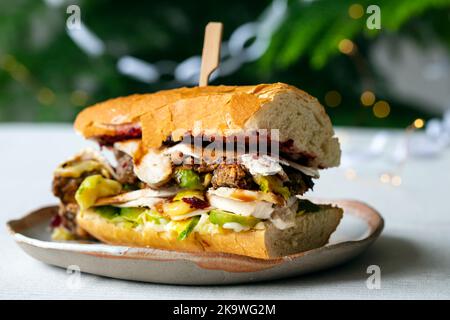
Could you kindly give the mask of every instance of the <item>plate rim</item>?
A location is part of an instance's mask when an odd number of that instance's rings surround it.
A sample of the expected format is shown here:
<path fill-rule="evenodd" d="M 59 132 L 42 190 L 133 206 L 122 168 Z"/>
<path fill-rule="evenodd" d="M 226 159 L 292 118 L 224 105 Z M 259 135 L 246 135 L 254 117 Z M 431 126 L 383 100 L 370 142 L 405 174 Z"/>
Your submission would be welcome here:
<path fill-rule="evenodd" d="M 67 251 L 113 259 L 133 259 L 159 261 L 187 260 L 196 264 L 201 268 L 237 272 L 252 272 L 270 268 L 314 254 L 319 254 L 331 250 L 342 249 L 349 246 L 370 244 L 378 238 L 384 228 L 384 219 L 377 210 L 365 203 L 358 200 L 343 200 L 317 199 L 311 200 L 321 203 L 329 203 L 342 207 L 345 213 L 362 218 L 368 225 L 369 231 L 362 239 L 345 241 L 313 249 L 303 252 L 277 258 L 263 259 L 233 254 L 210 252 L 188 252 L 142 247 L 121 246 L 102 243 L 58 242 L 48 241 L 32 238 L 21 233 L 25 229 L 31 227 L 31 222 L 41 221 L 44 215 L 48 215 L 52 211 L 57 209 L 58 205 L 52 205 L 33 210 L 20 218 L 7 221 L 6 225 L 9 232 L 18 244 L 25 244 L 42 249 L 49 249 Z"/>

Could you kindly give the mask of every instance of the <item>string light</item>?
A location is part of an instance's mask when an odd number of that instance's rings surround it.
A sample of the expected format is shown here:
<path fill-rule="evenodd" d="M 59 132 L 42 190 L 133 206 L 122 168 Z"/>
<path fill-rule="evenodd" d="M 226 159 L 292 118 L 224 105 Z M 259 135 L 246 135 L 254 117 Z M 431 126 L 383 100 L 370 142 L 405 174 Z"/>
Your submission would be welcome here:
<path fill-rule="evenodd" d="M 388 173 L 384 173 L 380 175 L 380 182 L 384 184 L 390 184 L 396 187 L 400 186 L 402 184 L 402 180 L 400 176 L 398 175 L 392 175 Z"/>
<path fill-rule="evenodd" d="M 288 13 L 288 0 L 273 0 L 271 4 L 263 11 L 257 20 L 242 24 L 232 32 L 228 41 L 223 41 L 220 67 L 212 75 L 212 80 L 235 73 L 242 65 L 258 60 L 269 48 L 271 37 L 285 20 Z M 171 76 L 176 83 L 194 85 L 198 83 L 200 68 L 201 56 L 194 55 L 179 63 L 174 61 L 167 61 L 163 63 L 152 63 L 130 56 L 121 56 L 117 62 L 117 68 L 120 73 L 146 83 L 156 83 L 162 75 Z M 67 29 L 68 34 L 75 44 L 87 54 L 96 56 L 106 54 L 108 47 L 104 41 L 91 30 L 88 26 L 81 23 L 78 30 Z M 61 2 L 64 0 L 45 0 L 49 2 Z"/>
<path fill-rule="evenodd" d="M 84 91 L 80 90 L 77 90 L 73 91 L 70 97 L 70 100 L 73 105 L 78 106 L 84 106 L 87 102 L 88 98 L 88 94 Z"/>
<path fill-rule="evenodd" d="M 417 118 L 414 122 L 413 124 L 416 129 L 419 129 L 424 127 L 424 123 L 425 124 L 423 119 L 419 118 Z"/>
<path fill-rule="evenodd" d="M 8 72 L 13 79 L 35 91 L 36 98 L 40 103 L 44 105 L 48 105 L 52 104 L 55 100 L 55 95 L 53 91 L 46 87 L 41 87 L 36 79 L 33 78 L 26 66 L 18 61 L 13 55 L 8 54 L 0 55 L 0 68 Z"/>
<path fill-rule="evenodd" d="M 350 168 L 351 169 L 347 169 L 345 173 L 345 177 L 349 180 L 353 180 L 357 178 L 357 174 L 355 170 Z"/>
<path fill-rule="evenodd" d="M 0 59 L 0 67 L 9 73 L 12 78 L 19 82 L 26 82 L 28 79 L 30 74 L 27 68 L 22 64 L 16 60 L 14 56 L 6 54 L 7 55 L 3 55 Z"/>
<path fill-rule="evenodd" d="M 349 7 L 348 12 L 349 16 L 353 19 L 358 19 L 362 17 L 364 13 L 364 9 L 362 5 L 357 3 L 354 4 L 353 4 Z"/>
<path fill-rule="evenodd" d="M 15 80 L 19 82 L 23 82 L 27 81 L 29 76 L 29 72 L 27 68 L 24 65 L 20 64 L 15 64 L 17 65 L 13 68 L 15 69 L 11 71 L 11 75 Z"/>
<path fill-rule="evenodd" d="M 1 57 L 0 65 L 2 68 L 3 69 L 9 72 L 11 72 L 16 64 L 17 62 L 13 55 L 6 54 Z"/>
<path fill-rule="evenodd" d="M 396 175 L 392 177 L 391 180 L 391 184 L 394 186 L 400 186 L 402 182 L 402 180 L 400 176 Z"/>
<path fill-rule="evenodd" d="M 373 114 L 378 118 L 386 118 L 390 113 L 390 105 L 385 101 L 381 100 L 376 103 L 375 104 L 373 107 Z"/>
<path fill-rule="evenodd" d="M 45 105 L 49 105 L 53 103 L 55 99 L 55 95 L 53 91 L 48 88 L 44 87 L 45 88 L 42 88 L 38 91 L 37 98 L 39 102 Z"/>
<path fill-rule="evenodd" d="M 351 40 L 347 39 L 344 39 L 339 42 L 338 47 L 339 51 L 344 54 L 349 55 L 353 54 L 355 50 L 355 46 L 353 42 Z"/>
<path fill-rule="evenodd" d="M 385 183 L 389 183 L 391 180 L 391 178 L 389 174 L 385 173 L 383 173 L 382 175 L 381 173 L 380 180 L 381 182 L 387 184 Z"/>
<path fill-rule="evenodd" d="M 360 99 L 362 104 L 365 106 L 370 106 L 374 104 L 376 98 L 374 93 L 370 91 L 364 91 L 361 95 Z"/>
<path fill-rule="evenodd" d="M 325 96 L 325 102 L 327 106 L 332 107 L 336 107 L 341 103 L 342 99 L 341 95 L 338 91 L 334 90 L 327 92 Z"/>

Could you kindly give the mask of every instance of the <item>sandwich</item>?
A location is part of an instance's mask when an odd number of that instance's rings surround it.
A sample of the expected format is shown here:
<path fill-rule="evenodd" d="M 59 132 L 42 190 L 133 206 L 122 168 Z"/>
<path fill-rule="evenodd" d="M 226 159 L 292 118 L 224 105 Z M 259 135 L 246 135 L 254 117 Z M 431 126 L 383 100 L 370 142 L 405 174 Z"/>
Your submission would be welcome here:
<path fill-rule="evenodd" d="M 93 239 L 110 244 L 192 252 L 209 252 L 235 254 L 264 259 L 276 258 L 305 251 L 325 245 L 337 227 L 343 215 L 342 209 L 328 204 L 315 204 L 303 196 L 312 189 L 321 169 L 339 166 L 340 146 L 325 110 L 317 100 L 298 88 L 281 83 L 250 86 L 213 86 L 175 89 L 112 99 L 84 109 L 77 117 L 74 126 L 77 133 L 99 144 L 99 151 L 87 149 L 80 152 L 57 167 L 54 173 L 53 192 L 60 200 L 59 212 L 52 222 L 54 240 Z"/>

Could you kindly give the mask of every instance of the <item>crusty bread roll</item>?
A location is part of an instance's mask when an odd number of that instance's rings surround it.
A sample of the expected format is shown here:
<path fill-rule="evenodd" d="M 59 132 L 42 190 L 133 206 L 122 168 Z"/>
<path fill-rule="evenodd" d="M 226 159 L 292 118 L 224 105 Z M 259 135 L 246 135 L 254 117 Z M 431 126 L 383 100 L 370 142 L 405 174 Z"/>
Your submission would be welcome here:
<path fill-rule="evenodd" d="M 133 95 L 114 99 L 103 102 L 86 109 L 79 114 L 75 123 L 75 130 L 88 138 L 103 136 L 113 136 L 119 133 L 118 128 L 124 125 L 133 125 L 141 128 L 143 145 L 147 148 L 159 148 L 164 140 L 171 136 L 177 141 L 184 132 L 194 132 L 200 119 L 202 129 L 221 135 L 235 134 L 248 129 L 279 129 L 279 142 L 287 143 L 289 151 L 294 155 L 307 157 L 309 166 L 323 168 L 338 166 L 340 159 L 339 141 L 335 138 L 331 122 L 324 109 L 317 99 L 312 97 L 303 91 L 287 84 L 276 83 L 251 86 L 216 86 L 185 88 L 162 91 L 152 94 Z"/>
<path fill-rule="evenodd" d="M 189 237 L 183 240 L 177 240 L 176 232 L 158 232 L 151 228 L 135 229 L 118 225 L 102 217 L 91 209 L 80 212 L 77 216 L 78 225 L 101 242 L 119 245 L 147 247 L 180 251 L 197 252 L 221 252 L 249 256 L 264 259 L 274 258 L 305 251 L 323 246 L 327 243 L 330 236 L 335 230 L 343 214 L 342 209 L 335 207 L 322 205 L 320 211 L 312 213 L 307 213 L 296 217 L 295 226 L 284 230 L 277 229 L 271 222 L 265 222 L 265 230 L 259 230 L 253 229 L 249 231 L 236 232 L 230 231 L 225 233 L 207 234 L 192 233 Z"/>

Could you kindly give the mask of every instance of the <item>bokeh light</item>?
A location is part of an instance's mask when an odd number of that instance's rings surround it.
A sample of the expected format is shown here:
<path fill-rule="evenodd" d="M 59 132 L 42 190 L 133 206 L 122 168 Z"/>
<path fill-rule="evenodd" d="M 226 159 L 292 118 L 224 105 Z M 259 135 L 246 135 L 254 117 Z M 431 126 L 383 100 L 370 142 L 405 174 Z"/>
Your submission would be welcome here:
<path fill-rule="evenodd" d="M 353 180 L 357 178 L 357 174 L 355 170 L 350 168 L 348 169 L 347 169 L 345 173 L 345 177 L 349 180 Z"/>
<path fill-rule="evenodd" d="M 385 184 L 390 182 L 391 180 L 391 178 L 389 174 L 385 173 L 384 173 L 380 175 L 380 180 L 382 183 L 386 183 Z"/>
<path fill-rule="evenodd" d="M 385 101 L 381 101 L 383 100 L 376 102 L 374 106 L 373 107 L 373 113 L 375 117 L 380 118 L 385 118 L 388 116 L 389 116 L 391 109 L 389 104 Z"/>
<path fill-rule="evenodd" d="M 84 91 L 80 90 L 76 90 L 71 94 L 70 99 L 71 103 L 76 106 L 85 106 L 87 102 L 88 98 L 88 94 Z"/>
<path fill-rule="evenodd" d="M 0 64 L 1 68 L 7 70 L 5 71 L 11 72 L 14 68 L 16 66 L 17 62 L 14 56 L 7 54 L 4 55 L 3 54 L 0 60 Z"/>
<path fill-rule="evenodd" d="M 325 96 L 325 102 L 327 106 L 332 107 L 336 107 L 341 103 L 342 99 L 341 95 L 338 91 L 334 90 L 327 92 Z"/>
<path fill-rule="evenodd" d="M 397 176 L 393 176 L 391 180 L 392 185 L 395 186 L 400 186 L 402 182 L 402 181 L 401 177 L 396 175 Z"/>
<path fill-rule="evenodd" d="M 29 71 L 24 65 L 17 61 L 15 57 L 11 55 L 7 54 L 0 56 L 0 68 L 4 69 L 6 71 L 10 74 L 12 78 L 19 82 L 24 82 L 28 80 L 30 74 Z"/>
<path fill-rule="evenodd" d="M 347 39 L 344 39 L 339 42 L 338 47 L 339 51 L 344 54 L 350 55 L 354 53 L 355 49 L 355 45 L 354 44 L 351 40 Z"/>
<path fill-rule="evenodd" d="M 357 3 L 353 4 L 349 7 L 348 12 L 349 16 L 353 19 L 357 19 L 361 18 L 364 14 L 364 9 L 362 5 Z"/>
<path fill-rule="evenodd" d="M 55 95 L 53 91 L 48 88 L 44 88 L 46 87 L 42 88 L 38 91 L 37 98 L 39 102 L 45 105 L 50 105 L 54 102 L 55 98 Z"/>
<path fill-rule="evenodd" d="M 370 91 L 364 91 L 361 95 L 360 99 L 362 104 L 365 106 L 370 106 L 374 104 L 376 98 L 374 93 Z"/>
<path fill-rule="evenodd" d="M 418 129 L 423 128 L 425 123 L 423 119 L 419 118 L 415 120 L 413 124 L 414 124 L 414 127 Z"/>

